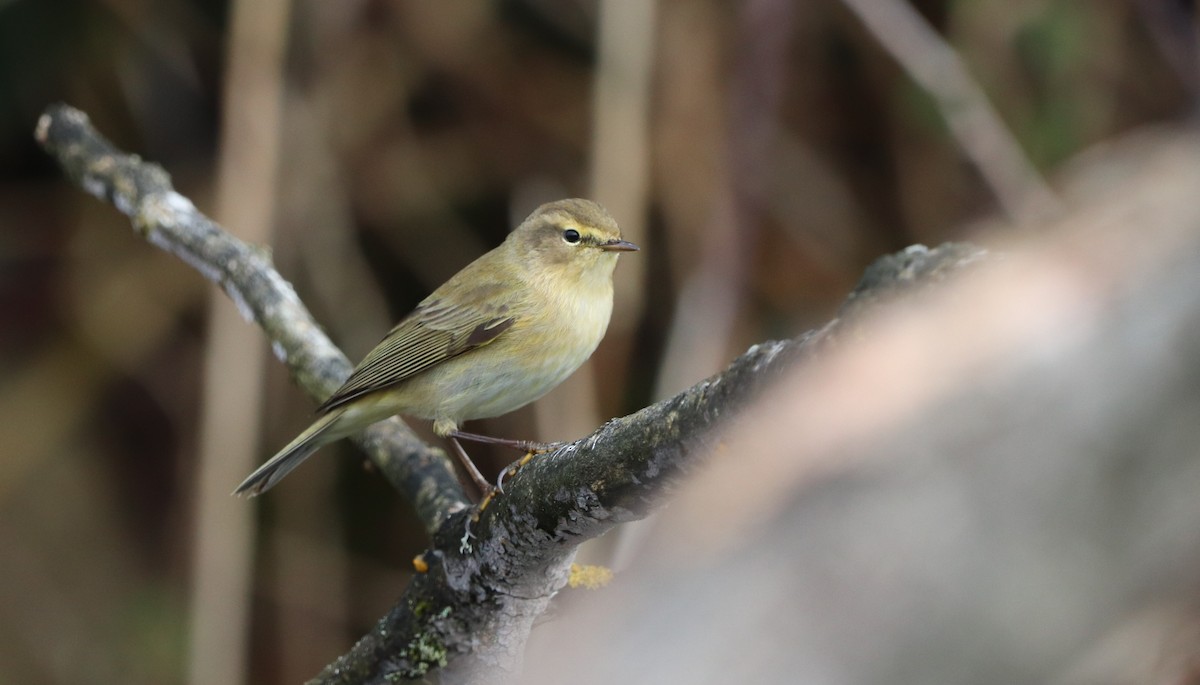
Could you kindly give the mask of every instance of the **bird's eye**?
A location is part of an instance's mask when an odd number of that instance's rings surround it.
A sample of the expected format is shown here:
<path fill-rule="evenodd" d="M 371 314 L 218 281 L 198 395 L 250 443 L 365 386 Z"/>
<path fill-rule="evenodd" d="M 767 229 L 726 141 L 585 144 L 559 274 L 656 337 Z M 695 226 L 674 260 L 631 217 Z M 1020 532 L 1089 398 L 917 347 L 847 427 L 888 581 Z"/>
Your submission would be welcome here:
<path fill-rule="evenodd" d="M 581 234 L 576 230 L 572 229 L 568 229 L 563 232 L 563 238 L 567 243 L 576 244 L 580 242 L 581 238 Z"/>

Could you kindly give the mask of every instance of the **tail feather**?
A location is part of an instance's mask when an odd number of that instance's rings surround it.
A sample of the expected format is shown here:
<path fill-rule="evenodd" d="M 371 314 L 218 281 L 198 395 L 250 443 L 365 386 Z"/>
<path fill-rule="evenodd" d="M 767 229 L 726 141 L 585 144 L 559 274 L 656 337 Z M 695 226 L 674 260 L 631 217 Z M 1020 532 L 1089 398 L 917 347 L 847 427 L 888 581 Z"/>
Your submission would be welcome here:
<path fill-rule="evenodd" d="M 237 496 L 254 497 L 270 489 L 323 445 L 341 436 L 328 432 L 343 412 L 333 412 L 320 418 L 291 442 L 246 478 L 232 493 Z"/>

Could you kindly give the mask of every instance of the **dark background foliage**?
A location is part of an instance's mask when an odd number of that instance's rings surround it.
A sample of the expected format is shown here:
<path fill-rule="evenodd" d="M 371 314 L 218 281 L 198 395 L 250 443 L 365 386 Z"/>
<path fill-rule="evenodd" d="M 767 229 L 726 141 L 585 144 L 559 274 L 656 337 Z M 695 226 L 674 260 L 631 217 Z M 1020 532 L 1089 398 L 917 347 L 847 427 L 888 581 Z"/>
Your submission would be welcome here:
<path fill-rule="evenodd" d="M 754 341 L 792 335 L 828 320 L 871 259 L 909 245 L 970 237 L 971 226 L 1002 211 L 995 193 L 955 140 L 939 107 L 843 2 L 663 0 L 651 32 L 645 145 L 623 134 L 596 142 L 601 119 L 617 115 L 595 101 L 600 8 L 594 2 L 362 0 L 332 3 L 300 0 L 289 7 L 278 118 L 255 108 L 244 113 L 278 135 L 271 226 L 225 225 L 237 235 L 269 235 L 276 264 L 351 358 L 357 358 L 432 287 L 493 244 L 538 202 L 560 196 L 603 196 L 610 179 L 596 178 L 598 149 L 645 171 L 645 180 L 611 206 L 639 208 L 617 218 L 644 251 L 621 261 L 616 318 L 589 374 L 534 408 L 475 427 L 495 434 L 544 439 L 570 438 L 700 380 Z M 223 221 L 219 185 L 221 147 L 243 145 L 224 124 L 234 6 L 202 0 L 10 0 L 0 3 L 0 546 L 0 681 L 167 683 L 189 679 L 198 440 L 208 384 L 263 385 L 259 461 L 305 426 L 313 406 L 269 360 L 264 378 L 229 378 L 205 367 L 212 285 L 131 232 L 124 218 L 67 183 L 31 137 L 39 112 L 55 100 L 79 106 L 120 147 L 161 163 L 198 207 Z M 911 6 L 959 56 L 1030 160 L 1046 175 L 1084 148 L 1139 127 L 1181 119 L 1192 111 L 1195 61 L 1188 3 L 1078 0 L 924 0 Z M 289 478 L 259 509 L 251 597 L 201 598 L 247 609 L 246 667 L 253 683 L 292 682 L 313 674 L 367 628 L 398 595 L 426 538 L 410 509 L 346 447 L 338 445 Z M 493 471 L 512 456 L 478 451 Z"/>

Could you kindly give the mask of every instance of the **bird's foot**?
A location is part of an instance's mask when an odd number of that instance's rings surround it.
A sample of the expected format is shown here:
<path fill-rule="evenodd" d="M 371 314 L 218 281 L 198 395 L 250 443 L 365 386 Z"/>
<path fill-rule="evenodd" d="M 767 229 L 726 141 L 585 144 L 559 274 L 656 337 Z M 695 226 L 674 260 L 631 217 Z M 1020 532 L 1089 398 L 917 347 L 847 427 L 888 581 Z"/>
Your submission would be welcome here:
<path fill-rule="evenodd" d="M 487 489 L 480 501 L 476 506 L 471 518 L 474 523 L 478 521 L 482 513 L 492 501 L 498 493 L 503 493 L 499 488 L 493 487 L 489 484 Z"/>

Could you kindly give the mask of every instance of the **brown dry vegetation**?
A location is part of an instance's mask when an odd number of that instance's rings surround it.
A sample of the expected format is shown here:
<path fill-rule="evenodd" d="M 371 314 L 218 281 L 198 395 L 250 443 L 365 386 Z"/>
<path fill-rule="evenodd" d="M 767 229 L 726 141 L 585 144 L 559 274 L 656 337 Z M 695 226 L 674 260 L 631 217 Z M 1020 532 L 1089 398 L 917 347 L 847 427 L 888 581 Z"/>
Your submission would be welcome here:
<path fill-rule="evenodd" d="M 933 28 L 927 42 L 892 45 L 856 2 L 663 0 L 648 15 L 603 23 L 596 2 L 361 0 L 354 2 L 240 3 L 13 0 L 0 4 L 0 545 L 0 682 L 295 682 L 312 676 L 368 629 L 398 596 L 427 537 L 408 506 L 347 445 L 328 448 L 257 505 L 223 497 L 246 471 L 305 426 L 314 405 L 293 387 L 256 330 L 242 323 L 206 280 L 130 232 L 125 218 L 71 186 L 32 140 L 35 118 L 53 101 L 77 105 L 120 147 L 163 164 L 181 192 L 239 236 L 271 246 L 276 265 L 343 349 L 355 359 L 431 288 L 503 237 L 507 228 L 545 198 L 589 195 L 608 205 L 643 252 L 621 262 L 615 321 L 589 369 L 534 408 L 475 427 L 494 434 L 543 439 L 571 439 L 711 375 L 755 341 L 792 336 L 829 320 L 871 260 L 911 244 L 994 236 L 1045 216 L 1040 193 L 1059 193 L 1066 163 L 1091 146 L 1186 120 L 1197 104 L 1196 26 L 1190 2 L 1063 0 L 946 0 L 896 4 Z M 989 103 L 1014 147 L 987 146 L 978 127 L 954 125 L 957 110 L 925 87 L 958 85 L 942 70 L 932 84 L 919 77 L 948 47 Z M 244 596 L 203 580 L 224 564 L 250 577 Z M 512 456 L 477 452 L 494 470 Z M 1171 605 L 1168 620 L 1195 624 Z"/>

